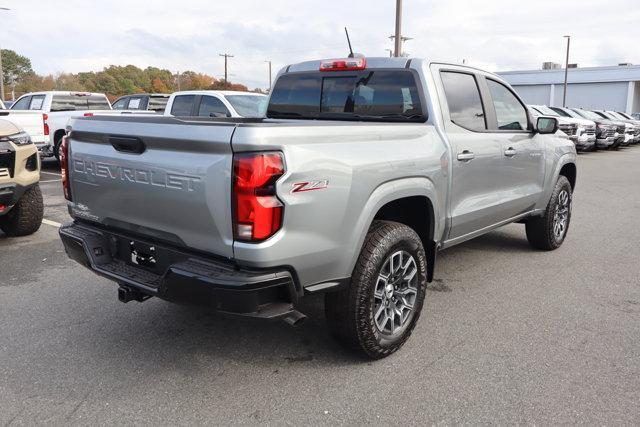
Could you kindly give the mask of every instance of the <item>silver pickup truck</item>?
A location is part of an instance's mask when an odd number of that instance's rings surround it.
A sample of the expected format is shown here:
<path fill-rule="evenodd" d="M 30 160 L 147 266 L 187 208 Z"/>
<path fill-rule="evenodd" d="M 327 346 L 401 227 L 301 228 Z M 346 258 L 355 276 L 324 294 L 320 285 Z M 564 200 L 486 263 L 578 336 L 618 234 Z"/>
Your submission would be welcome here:
<path fill-rule="evenodd" d="M 524 103 L 499 76 L 473 68 L 411 58 L 355 58 L 305 62 L 288 66 L 279 73 L 268 104 L 267 118 L 92 117 L 74 119 L 61 148 L 64 191 L 73 221 L 60 228 L 60 235 L 69 256 L 96 273 L 117 282 L 120 301 L 142 301 L 154 295 L 170 301 L 206 304 L 219 311 L 263 318 L 283 318 L 293 325 L 305 317 L 293 307 L 305 295 L 325 292 L 326 318 L 336 338 L 370 358 L 382 358 L 397 350 L 409 337 L 420 315 L 428 282 L 433 279 L 437 252 L 510 223 L 523 222 L 532 247 L 548 251 L 559 247 L 565 238 L 571 217 L 572 193 L 576 183 L 576 151 L 573 142 L 555 136 L 557 120 L 542 116 L 534 124 Z"/>

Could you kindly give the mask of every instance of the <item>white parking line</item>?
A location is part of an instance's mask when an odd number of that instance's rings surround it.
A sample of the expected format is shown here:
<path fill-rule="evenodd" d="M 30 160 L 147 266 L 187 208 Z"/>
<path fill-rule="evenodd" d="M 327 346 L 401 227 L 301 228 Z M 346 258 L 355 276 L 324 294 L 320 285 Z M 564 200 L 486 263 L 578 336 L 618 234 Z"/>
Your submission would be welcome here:
<path fill-rule="evenodd" d="M 41 171 L 41 174 L 46 174 L 50 175 L 59 176 L 60 178 L 61 174 L 59 173 L 49 172 L 45 171 Z"/>
<path fill-rule="evenodd" d="M 42 223 L 45 224 L 59 228 L 60 228 L 62 224 L 57 222 L 46 219 L 44 219 L 43 218 Z"/>
<path fill-rule="evenodd" d="M 44 180 L 38 181 L 41 183 L 46 183 L 57 182 L 61 182 L 61 179 L 55 179 L 51 180 L 46 180 L 42 181 Z"/>

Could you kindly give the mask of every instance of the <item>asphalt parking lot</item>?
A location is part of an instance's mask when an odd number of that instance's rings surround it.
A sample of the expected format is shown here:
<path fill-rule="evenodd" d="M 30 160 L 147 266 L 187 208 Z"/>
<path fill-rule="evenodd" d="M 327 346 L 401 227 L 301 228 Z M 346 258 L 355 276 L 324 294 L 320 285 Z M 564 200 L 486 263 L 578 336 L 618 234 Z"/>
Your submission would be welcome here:
<path fill-rule="evenodd" d="M 640 267 L 639 260 L 640 146 L 609 152 L 580 154 L 578 181 L 569 236 L 560 250 L 550 253 L 529 250 L 522 225 L 512 225 L 442 253 L 420 322 L 407 346 L 393 356 L 377 362 L 361 361 L 334 343 L 324 323 L 322 298 L 309 299 L 300 309 L 311 317 L 299 327 L 219 316 L 201 308 L 173 305 L 154 298 L 142 304 L 117 302 L 115 285 L 68 260 L 57 236 L 56 224 L 68 220 L 56 165 L 47 160 L 42 174 L 46 224 L 32 237 L 9 239 L 0 234 L 0 424 L 99 424 L 112 423 L 179 424 L 210 423 L 335 424 L 536 423 L 635 424 L 640 417 Z"/>

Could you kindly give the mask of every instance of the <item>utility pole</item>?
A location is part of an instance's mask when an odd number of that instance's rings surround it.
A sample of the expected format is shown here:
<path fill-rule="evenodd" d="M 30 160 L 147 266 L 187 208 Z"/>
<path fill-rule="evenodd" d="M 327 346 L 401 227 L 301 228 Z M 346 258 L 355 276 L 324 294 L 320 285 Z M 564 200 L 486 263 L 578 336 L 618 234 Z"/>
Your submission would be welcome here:
<path fill-rule="evenodd" d="M 228 66 L 228 58 L 232 58 L 235 56 L 228 54 L 224 53 L 226 54 L 219 54 L 219 56 L 224 57 L 224 68 L 225 70 L 224 72 L 224 76 L 225 86 L 228 82 L 228 78 L 227 80 L 228 72 L 227 74 Z"/>
<path fill-rule="evenodd" d="M 568 68 L 569 60 L 570 42 L 571 36 L 569 35 L 562 36 L 566 38 L 567 38 L 566 56 L 565 67 L 564 86 L 563 101 L 563 105 L 562 103 L 563 108 L 566 107 L 567 82 L 568 78 Z"/>
<path fill-rule="evenodd" d="M 0 97 L 4 102 L 5 98 L 4 81 L 4 77 L 2 64 L 2 60 L 1 47 L 0 50 Z M 10 9 L 5 7 L 0 7 L 1 12 L 2 11 L 10 11 Z"/>
<path fill-rule="evenodd" d="M 179 70 L 176 75 L 177 89 L 179 91 L 181 91 L 181 85 L 180 78 L 181 74 Z"/>
<path fill-rule="evenodd" d="M 395 30 L 395 34 L 388 38 L 394 41 L 394 45 L 393 56 L 398 57 L 405 56 L 402 50 L 402 46 L 403 42 L 413 39 L 410 37 L 406 37 L 401 35 L 402 31 L 402 0 L 396 0 L 396 11 Z"/>
<path fill-rule="evenodd" d="M 269 81 L 269 93 L 271 92 L 272 84 L 272 63 L 270 60 L 266 60 L 265 63 L 268 63 Z"/>
<path fill-rule="evenodd" d="M 402 10 L 402 0 L 396 0 L 396 10 L 395 29 L 394 52 L 394 57 L 401 57 L 402 39 L 401 32 Z"/>

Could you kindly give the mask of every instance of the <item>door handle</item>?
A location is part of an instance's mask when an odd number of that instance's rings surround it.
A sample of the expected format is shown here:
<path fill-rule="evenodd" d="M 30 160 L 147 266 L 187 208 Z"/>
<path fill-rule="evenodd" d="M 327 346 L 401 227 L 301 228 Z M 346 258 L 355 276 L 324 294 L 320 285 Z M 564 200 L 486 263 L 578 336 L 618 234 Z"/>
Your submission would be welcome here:
<path fill-rule="evenodd" d="M 471 160 L 475 158 L 475 157 L 474 153 L 468 150 L 465 150 L 460 153 L 457 154 L 457 160 L 466 162 Z"/>
<path fill-rule="evenodd" d="M 512 147 L 508 147 L 504 152 L 504 155 L 508 157 L 512 157 L 516 155 L 517 154 L 517 150 Z"/>

